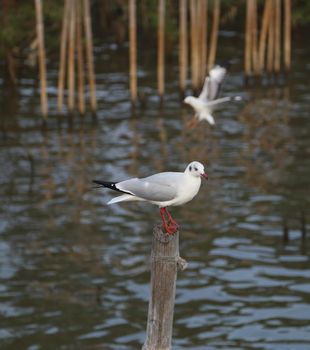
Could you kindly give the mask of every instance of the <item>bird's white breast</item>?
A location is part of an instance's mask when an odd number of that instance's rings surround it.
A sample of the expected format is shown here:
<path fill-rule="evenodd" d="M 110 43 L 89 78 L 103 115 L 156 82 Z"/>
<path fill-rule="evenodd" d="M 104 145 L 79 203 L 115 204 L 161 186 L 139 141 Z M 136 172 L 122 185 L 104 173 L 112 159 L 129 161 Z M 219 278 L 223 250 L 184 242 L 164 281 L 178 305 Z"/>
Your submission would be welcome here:
<path fill-rule="evenodd" d="M 176 198 L 174 202 L 169 205 L 177 206 L 186 203 L 194 198 L 197 194 L 199 190 L 201 183 L 201 178 L 199 177 L 194 177 L 190 175 L 183 175 L 187 178 L 186 179 L 178 189 L 178 193 Z"/>

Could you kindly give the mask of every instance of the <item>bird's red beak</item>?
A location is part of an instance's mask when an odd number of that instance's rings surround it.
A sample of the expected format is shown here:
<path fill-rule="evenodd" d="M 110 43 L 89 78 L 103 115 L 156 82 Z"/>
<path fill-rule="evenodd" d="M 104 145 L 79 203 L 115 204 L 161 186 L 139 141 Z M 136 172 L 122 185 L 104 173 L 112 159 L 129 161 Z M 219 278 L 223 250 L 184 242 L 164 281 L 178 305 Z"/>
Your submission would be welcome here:
<path fill-rule="evenodd" d="M 201 173 L 201 177 L 206 178 L 204 179 L 208 180 L 208 174 L 207 173 L 203 173 L 202 175 Z"/>

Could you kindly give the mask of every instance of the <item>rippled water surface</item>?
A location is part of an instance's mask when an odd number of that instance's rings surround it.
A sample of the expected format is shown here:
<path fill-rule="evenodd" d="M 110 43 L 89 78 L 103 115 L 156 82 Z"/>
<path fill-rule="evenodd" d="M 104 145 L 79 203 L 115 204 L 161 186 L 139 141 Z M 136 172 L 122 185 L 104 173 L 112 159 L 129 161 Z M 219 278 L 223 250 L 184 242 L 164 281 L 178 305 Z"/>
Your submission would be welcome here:
<path fill-rule="evenodd" d="M 159 220 L 158 208 L 134 203 L 111 206 L 104 205 L 111 197 L 111 192 L 92 189 L 91 180 L 97 178 L 120 180 L 133 176 L 144 176 L 163 170 L 182 171 L 190 160 L 200 160 L 206 165 L 209 177 L 194 200 L 185 206 L 170 210 L 181 226 L 180 252 L 190 266 L 178 275 L 173 340 L 173 349 L 221 349 L 308 350 L 310 346 L 310 281 L 309 256 L 305 234 L 309 217 L 309 100 L 309 48 L 296 40 L 294 51 L 294 68 L 292 74 L 275 86 L 244 87 L 241 71 L 242 51 L 238 53 L 222 91 L 226 94 L 240 93 L 244 100 L 215 112 L 216 128 L 201 123 L 198 128 L 189 130 L 185 127 L 193 112 L 181 104 L 178 96 L 177 67 L 168 67 L 165 101 L 161 107 L 156 94 L 154 54 L 142 56 L 139 74 L 140 90 L 143 94 L 143 102 L 132 112 L 129 102 L 126 49 L 98 48 L 96 59 L 99 109 L 96 119 L 91 116 L 69 118 L 55 114 L 57 69 L 49 67 L 49 91 L 51 115 L 45 128 L 41 126 L 36 75 L 22 79 L 18 93 L 3 87 L 0 138 L 0 348 L 9 350 L 24 349 L 110 349 L 125 350 L 141 348 L 145 335 L 149 286 L 149 259 L 153 225 Z M 223 33 L 221 58 L 233 55 L 234 50 Z"/>

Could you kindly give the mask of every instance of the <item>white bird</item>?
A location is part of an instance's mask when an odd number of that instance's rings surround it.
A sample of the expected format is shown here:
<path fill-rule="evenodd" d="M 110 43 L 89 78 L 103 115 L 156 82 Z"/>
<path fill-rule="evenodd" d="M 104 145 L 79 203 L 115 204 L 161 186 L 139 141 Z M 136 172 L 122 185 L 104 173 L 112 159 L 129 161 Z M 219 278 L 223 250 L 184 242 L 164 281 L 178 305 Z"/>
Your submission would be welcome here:
<path fill-rule="evenodd" d="M 123 194 L 110 200 L 107 204 L 112 204 L 125 201 L 146 201 L 159 206 L 162 220 L 165 229 L 169 234 L 173 234 L 178 228 L 177 224 L 166 209 L 167 206 L 177 206 L 188 202 L 194 198 L 198 192 L 201 185 L 201 177 L 208 179 L 208 174 L 204 172 L 204 166 L 199 162 L 193 160 L 186 168 L 184 172 L 165 172 L 159 173 L 143 178 L 133 178 L 119 182 L 110 182 L 98 180 L 92 180 L 101 187 L 106 187 Z M 168 218 L 168 224 L 165 218 L 165 213 Z"/>
<path fill-rule="evenodd" d="M 239 96 L 218 98 L 221 86 L 227 72 L 226 68 L 217 65 L 209 71 L 209 75 L 205 79 L 203 87 L 201 92 L 198 97 L 191 96 L 187 96 L 183 101 L 193 107 L 195 111 L 195 115 L 193 120 L 189 126 L 195 126 L 197 122 L 203 120 L 207 120 L 209 124 L 214 125 L 215 123 L 212 113 L 219 104 L 233 100 L 241 100 L 241 97 Z"/>

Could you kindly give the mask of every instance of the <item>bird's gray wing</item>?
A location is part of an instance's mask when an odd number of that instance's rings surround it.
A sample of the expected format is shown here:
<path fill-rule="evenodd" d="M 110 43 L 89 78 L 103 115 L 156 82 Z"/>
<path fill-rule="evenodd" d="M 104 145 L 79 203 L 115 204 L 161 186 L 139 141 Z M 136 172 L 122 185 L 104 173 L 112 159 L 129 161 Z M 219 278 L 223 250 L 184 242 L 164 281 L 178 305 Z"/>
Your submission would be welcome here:
<path fill-rule="evenodd" d="M 210 77 L 206 77 L 202 90 L 198 98 L 204 101 L 204 102 L 208 102 L 213 100 L 217 98 L 220 92 L 221 87 L 222 85 L 222 81 L 217 80 Z"/>
<path fill-rule="evenodd" d="M 210 78 L 209 88 L 208 101 L 212 101 L 216 99 L 219 95 L 222 84 L 215 80 L 211 79 Z"/>
<path fill-rule="evenodd" d="M 176 181 L 176 177 L 170 174 L 178 174 L 176 173 L 159 173 L 142 179 L 136 178 L 131 179 L 120 182 L 115 185 L 120 190 L 124 191 L 138 197 L 151 201 L 159 201 L 157 202 L 168 201 L 174 199 L 177 193 Z"/>
<path fill-rule="evenodd" d="M 206 102 L 207 101 L 210 99 L 208 98 L 209 90 L 210 78 L 208 75 L 205 79 L 203 87 L 201 92 L 198 98 Z"/>
<path fill-rule="evenodd" d="M 210 70 L 209 75 L 205 80 L 205 82 L 201 93 L 199 97 L 199 98 L 204 100 L 207 101 L 211 101 L 216 99 L 219 95 L 222 84 L 226 75 L 226 69 L 220 66 L 216 66 Z"/>

